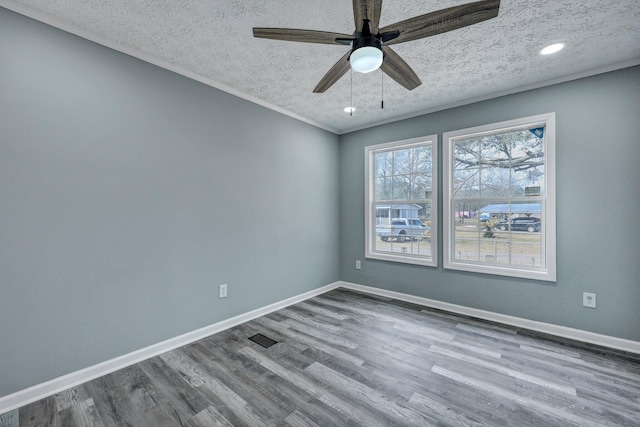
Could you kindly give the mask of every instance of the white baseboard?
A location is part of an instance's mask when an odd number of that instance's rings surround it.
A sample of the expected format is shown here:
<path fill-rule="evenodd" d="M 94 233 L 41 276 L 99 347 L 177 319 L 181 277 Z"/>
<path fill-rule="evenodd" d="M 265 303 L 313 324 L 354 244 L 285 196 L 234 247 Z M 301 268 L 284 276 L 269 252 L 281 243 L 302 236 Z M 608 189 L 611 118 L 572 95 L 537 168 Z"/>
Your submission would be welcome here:
<path fill-rule="evenodd" d="M 600 334 L 582 330 L 511 316 L 449 303 L 383 289 L 341 281 L 337 283 L 339 287 L 413 303 L 458 314 L 474 317 L 551 335 L 637 354 L 640 354 L 640 342 Z"/>
<path fill-rule="evenodd" d="M 428 307 L 496 322 L 556 336 L 629 352 L 640 354 L 640 342 L 613 337 L 577 329 L 560 326 L 472 308 L 388 290 L 346 282 L 339 281 L 258 309 L 222 321 L 115 358 L 68 374 L 8 395 L 0 397 L 0 415 L 33 402 L 123 368 L 185 345 L 278 310 L 340 287 L 417 304 Z"/>
<path fill-rule="evenodd" d="M 68 374 L 8 395 L 0 397 L 0 415 L 78 385 L 134 364 L 201 339 L 262 316 L 332 290 L 340 286 L 336 282 L 290 298 L 269 305 L 225 320 L 144 348 L 86 368 Z"/>

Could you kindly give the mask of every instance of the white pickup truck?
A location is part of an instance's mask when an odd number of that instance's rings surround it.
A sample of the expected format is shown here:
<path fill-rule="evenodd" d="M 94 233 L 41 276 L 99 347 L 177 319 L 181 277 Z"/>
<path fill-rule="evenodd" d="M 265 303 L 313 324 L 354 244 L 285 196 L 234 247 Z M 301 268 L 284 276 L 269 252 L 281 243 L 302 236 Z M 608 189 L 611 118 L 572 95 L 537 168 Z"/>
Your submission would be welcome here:
<path fill-rule="evenodd" d="M 387 241 L 394 238 L 399 242 L 403 242 L 408 239 L 413 239 L 418 240 L 424 237 L 426 233 L 430 231 L 430 227 L 426 225 L 417 219 L 399 218 L 393 218 L 390 225 L 386 226 L 380 225 L 376 227 L 376 233 L 382 241 Z"/>

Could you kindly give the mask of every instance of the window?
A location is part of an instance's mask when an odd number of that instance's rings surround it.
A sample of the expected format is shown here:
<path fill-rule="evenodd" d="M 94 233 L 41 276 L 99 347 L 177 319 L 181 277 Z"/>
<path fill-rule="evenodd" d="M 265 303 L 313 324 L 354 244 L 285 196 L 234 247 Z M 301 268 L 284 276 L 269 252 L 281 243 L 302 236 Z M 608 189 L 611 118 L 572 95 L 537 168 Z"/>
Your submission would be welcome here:
<path fill-rule="evenodd" d="M 555 113 L 543 115 L 468 129 L 445 133 L 443 137 L 447 153 L 444 159 L 444 264 L 445 268 L 550 281 L 556 281 L 555 259 Z"/>
<path fill-rule="evenodd" d="M 414 264 L 435 266 L 437 250 L 436 231 L 437 206 L 437 172 L 436 168 L 437 152 L 437 136 L 432 136 L 373 146 L 365 148 L 365 162 L 366 184 L 365 199 L 366 207 L 365 230 L 366 257 Z"/>

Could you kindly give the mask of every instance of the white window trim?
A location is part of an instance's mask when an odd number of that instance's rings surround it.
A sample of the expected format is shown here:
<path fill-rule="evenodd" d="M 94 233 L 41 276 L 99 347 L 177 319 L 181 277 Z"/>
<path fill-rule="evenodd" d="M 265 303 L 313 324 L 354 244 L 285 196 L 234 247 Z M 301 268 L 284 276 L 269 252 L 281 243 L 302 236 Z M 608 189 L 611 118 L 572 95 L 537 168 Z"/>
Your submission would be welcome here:
<path fill-rule="evenodd" d="M 432 135 L 365 147 L 365 258 L 374 259 L 434 267 L 438 265 L 438 199 L 438 135 Z M 432 255 L 430 259 L 406 254 L 399 254 L 374 251 L 375 237 L 375 227 L 372 227 L 375 211 L 373 207 L 375 199 L 375 183 L 369 173 L 375 169 L 375 153 L 392 149 L 410 148 L 412 146 L 423 145 L 430 142 L 432 149 L 432 186 L 431 205 L 433 214 L 431 220 L 431 251 Z"/>
<path fill-rule="evenodd" d="M 555 173 L 556 166 L 555 151 L 556 140 L 555 113 L 548 113 L 539 115 L 443 133 L 443 145 L 446 154 L 443 159 L 443 217 L 444 247 L 443 256 L 445 269 L 449 269 L 554 282 L 556 281 L 556 216 Z M 516 266 L 497 266 L 484 264 L 480 262 L 463 261 L 455 259 L 454 251 L 452 215 L 453 211 L 453 181 L 451 175 L 453 171 L 453 145 L 452 140 L 461 136 L 472 137 L 503 130 L 507 131 L 511 128 L 520 128 L 526 125 L 534 126 L 545 124 L 545 137 L 544 141 L 545 163 L 544 175 L 545 181 L 545 190 L 542 205 L 544 222 L 541 236 L 544 254 L 545 267 L 536 269 Z"/>

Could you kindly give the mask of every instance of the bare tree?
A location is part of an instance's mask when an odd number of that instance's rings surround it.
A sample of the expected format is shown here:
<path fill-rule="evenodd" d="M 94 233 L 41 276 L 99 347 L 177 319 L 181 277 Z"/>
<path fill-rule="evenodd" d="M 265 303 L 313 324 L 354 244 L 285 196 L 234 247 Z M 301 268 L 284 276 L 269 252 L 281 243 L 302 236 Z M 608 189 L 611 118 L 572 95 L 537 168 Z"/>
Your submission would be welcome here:
<path fill-rule="evenodd" d="M 456 142 L 454 153 L 454 197 L 478 197 L 505 196 L 515 194 L 521 191 L 524 186 L 537 182 L 544 174 L 544 163 L 543 138 L 526 129 L 497 134 L 480 136 Z"/>
<path fill-rule="evenodd" d="M 391 151 L 376 154 L 375 164 L 376 176 L 376 200 L 424 200 L 426 192 L 431 189 L 432 171 L 432 151 L 430 146 L 419 146 L 410 148 Z"/>

